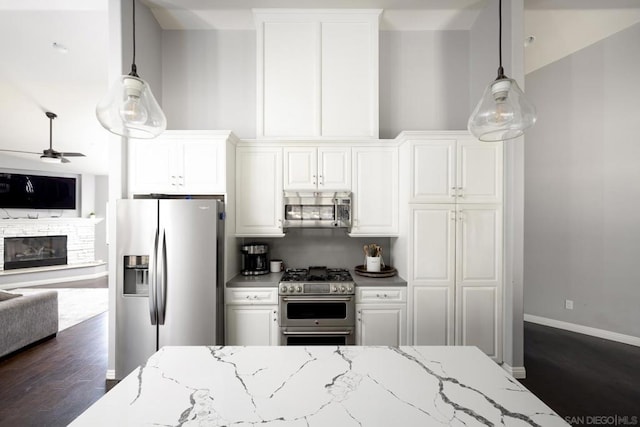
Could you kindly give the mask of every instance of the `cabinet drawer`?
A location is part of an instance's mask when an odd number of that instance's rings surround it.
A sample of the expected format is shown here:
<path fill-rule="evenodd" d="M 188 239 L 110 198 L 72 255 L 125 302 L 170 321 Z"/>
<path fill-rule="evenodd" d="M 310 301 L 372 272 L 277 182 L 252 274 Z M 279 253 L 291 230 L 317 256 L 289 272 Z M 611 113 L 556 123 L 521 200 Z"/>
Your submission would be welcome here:
<path fill-rule="evenodd" d="M 356 303 L 375 303 L 388 302 L 392 303 L 399 302 L 406 302 L 406 288 L 402 287 L 383 288 L 375 287 L 356 287 Z"/>
<path fill-rule="evenodd" d="M 227 288 L 225 294 L 225 304 L 277 304 L 277 288 Z"/>

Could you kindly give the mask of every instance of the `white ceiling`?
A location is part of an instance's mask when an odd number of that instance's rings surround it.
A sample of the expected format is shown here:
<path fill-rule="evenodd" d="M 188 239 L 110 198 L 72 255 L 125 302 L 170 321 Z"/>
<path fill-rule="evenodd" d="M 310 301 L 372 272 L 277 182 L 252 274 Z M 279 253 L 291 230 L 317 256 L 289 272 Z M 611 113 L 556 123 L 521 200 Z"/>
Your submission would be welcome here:
<path fill-rule="evenodd" d="M 48 121 L 43 112 L 52 111 L 60 116 L 54 121 L 53 144 L 58 151 L 79 151 L 87 154 L 87 158 L 71 158 L 72 163 L 58 166 L 63 172 L 107 174 L 107 133 L 95 119 L 94 106 L 107 89 L 108 34 L 107 27 L 107 0 L 0 0 L 0 39 L 4 40 L 0 68 L 0 148 L 38 152 L 49 146 Z M 381 20 L 382 30 L 468 30 L 488 0 L 141 0 L 153 10 L 153 14 L 164 29 L 190 29 L 253 29 L 252 8 L 379 8 L 384 10 Z M 536 41 L 525 50 L 525 70 L 530 72 L 563 57 L 640 21 L 640 0 L 525 0 L 525 35 L 535 35 Z M 52 47 L 54 41 L 68 48 L 66 55 Z M 37 160 L 37 154 L 16 154 L 15 156 Z"/>

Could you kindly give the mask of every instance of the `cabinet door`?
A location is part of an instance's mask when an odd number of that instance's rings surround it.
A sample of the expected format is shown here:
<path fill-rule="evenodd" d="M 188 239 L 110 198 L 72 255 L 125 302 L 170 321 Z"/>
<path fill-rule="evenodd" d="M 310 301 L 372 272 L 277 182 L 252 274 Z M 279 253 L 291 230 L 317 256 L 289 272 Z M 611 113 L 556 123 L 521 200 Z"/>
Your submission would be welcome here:
<path fill-rule="evenodd" d="M 442 140 L 420 141 L 411 141 L 411 150 L 411 203 L 454 203 L 456 199 L 456 139 L 443 139 Z"/>
<path fill-rule="evenodd" d="M 278 345 L 277 306 L 239 305 L 228 305 L 226 308 L 226 316 L 225 320 L 226 330 L 226 336 L 225 341 L 226 345 Z"/>
<path fill-rule="evenodd" d="M 163 193 L 170 193 L 177 192 L 177 181 L 171 178 L 171 172 L 173 165 L 174 157 L 172 147 L 174 142 L 159 140 L 134 140 L 130 141 L 129 160 L 129 194 L 136 194 Z"/>
<path fill-rule="evenodd" d="M 502 219 L 501 208 L 494 205 L 482 205 L 467 205 L 462 208 L 458 204 L 456 267 L 456 343 L 462 345 L 473 345 L 477 346 L 496 361 L 501 362 L 502 310 Z"/>
<path fill-rule="evenodd" d="M 318 188 L 330 190 L 342 190 L 351 191 L 351 151 L 350 147 L 320 147 L 317 149 L 318 155 Z"/>
<path fill-rule="evenodd" d="M 393 304 L 356 304 L 357 322 L 357 331 L 356 333 L 357 345 L 380 345 L 397 347 L 405 344 L 406 328 L 406 309 L 405 305 Z"/>
<path fill-rule="evenodd" d="M 179 185 L 183 193 L 192 194 L 221 194 L 225 192 L 225 168 L 224 145 L 216 141 L 186 141 L 180 144 L 181 154 L 177 160 L 181 162 L 180 167 L 172 176 L 177 175 Z"/>
<path fill-rule="evenodd" d="M 238 147 L 236 153 L 236 236 L 270 236 L 283 237 L 282 222 L 282 150 L 278 147 Z"/>
<path fill-rule="evenodd" d="M 258 137 L 307 137 L 319 135 L 319 94 L 320 82 L 318 46 L 319 42 L 318 24 L 313 22 L 262 22 L 262 28 L 258 28 L 258 74 L 259 72 L 257 98 L 258 112 Z"/>
<path fill-rule="evenodd" d="M 412 289 L 409 295 L 409 334 L 413 345 L 452 345 L 454 340 L 455 244 L 455 204 L 428 204 L 411 207 L 410 238 L 411 243 L 410 282 Z"/>
<path fill-rule="evenodd" d="M 452 289 L 447 286 L 414 286 L 410 295 L 409 308 L 409 317 L 411 320 L 411 328 L 410 335 L 412 340 L 411 345 L 452 345 L 454 342 L 454 301 Z"/>
<path fill-rule="evenodd" d="M 304 147 L 284 147 L 284 190 L 316 190 L 318 181 L 317 163 L 318 165 L 317 150 L 315 147 L 310 148 Z"/>
<path fill-rule="evenodd" d="M 482 142 L 469 138 L 458 140 L 457 151 L 457 203 L 502 203 L 503 173 L 503 155 L 501 142 Z"/>
<path fill-rule="evenodd" d="M 323 22 L 321 30 L 321 70 L 322 82 L 321 97 L 322 101 L 321 114 L 321 136 L 326 137 L 359 137 L 378 138 L 378 38 L 377 25 L 370 22 Z"/>
<path fill-rule="evenodd" d="M 353 161 L 353 217 L 352 236 L 396 236 L 398 231 L 398 152 L 396 147 L 356 147 L 352 149 Z"/>

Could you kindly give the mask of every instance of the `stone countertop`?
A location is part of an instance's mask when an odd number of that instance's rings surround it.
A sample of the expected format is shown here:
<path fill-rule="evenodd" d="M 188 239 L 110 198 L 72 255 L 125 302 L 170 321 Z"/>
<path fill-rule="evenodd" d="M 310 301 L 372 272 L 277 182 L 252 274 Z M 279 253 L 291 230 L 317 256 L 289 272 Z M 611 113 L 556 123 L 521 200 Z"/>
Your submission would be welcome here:
<path fill-rule="evenodd" d="M 270 273 L 262 275 L 254 276 L 245 276 L 241 274 L 238 274 L 232 278 L 227 282 L 227 287 L 277 287 L 279 283 L 283 273 Z"/>
<path fill-rule="evenodd" d="M 301 426 L 426 426 L 430 425 L 473 426 L 497 425 L 512 426 L 564 426 L 568 425 L 546 405 L 475 347 L 399 347 L 274 346 L 270 347 L 164 347 L 77 418 L 70 426 L 159 425 L 169 426 L 222 425 Z"/>
<path fill-rule="evenodd" d="M 227 287 L 277 287 L 283 273 L 270 273 L 265 275 L 253 276 L 244 276 L 239 274 L 230 279 L 227 283 Z M 407 282 L 399 276 L 395 276 L 386 278 L 371 278 L 357 275 L 354 270 L 350 270 L 352 276 L 357 287 L 358 286 L 407 286 Z"/>

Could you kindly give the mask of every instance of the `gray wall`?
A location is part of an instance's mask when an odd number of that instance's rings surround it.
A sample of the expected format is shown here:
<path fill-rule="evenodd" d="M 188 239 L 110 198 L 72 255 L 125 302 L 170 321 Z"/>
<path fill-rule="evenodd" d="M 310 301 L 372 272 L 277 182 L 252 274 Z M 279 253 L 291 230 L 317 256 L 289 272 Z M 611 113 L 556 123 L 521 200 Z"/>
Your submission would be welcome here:
<path fill-rule="evenodd" d="M 336 268 L 351 268 L 364 263 L 363 244 L 375 243 L 383 247 L 383 259 L 390 264 L 390 238 L 349 238 L 343 230 L 325 229 L 293 229 L 288 231 L 284 238 L 259 239 L 257 241 L 269 244 L 270 259 L 282 259 L 287 268 L 301 268 L 318 265 Z M 244 244 L 255 240 L 244 239 Z M 238 244 L 242 244 L 241 238 Z"/>
<path fill-rule="evenodd" d="M 640 337 L 640 278 L 637 271 L 640 258 L 640 166 L 640 144 L 637 139 L 640 134 L 640 51 L 637 44 L 640 39 L 640 23 L 526 76 L 527 92 L 539 111 L 538 124 L 528 133 L 526 145 L 525 261 L 525 313 Z M 574 311 L 564 309 L 564 299 L 574 300 Z"/>
<path fill-rule="evenodd" d="M 185 31 L 169 30 L 162 32 L 162 78 L 163 106 L 170 129 L 230 129 L 241 138 L 256 138 L 256 31 L 204 30 Z M 402 130 L 457 130 L 466 128 L 469 99 L 469 31 L 430 31 L 380 32 L 380 138 L 395 138 Z"/>
<path fill-rule="evenodd" d="M 106 218 L 107 213 L 108 189 L 108 176 L 101 175 L 95 177 L 94 191 L 95 213 L 97 218 Z M 106 220 L 104 220 L 95 225 L 95 244 L 94 249 L 95 259 L 106 261 L 108 260 L 108 252 L 106 230 Z"/>
<path fill-rule="evenodd" d="M 166 30 L 162 35 L 164 112 L 167 116 L 169 129 L 229 129 L 241 138 L 256 138 L 256 31 L 233 31 L 199 30 L 186 31 Z"/>
<path fill-rule="evenodd" d="M 470 40 L 468 31 L 381 31 L 380 36 L 380 71 L 379 92 L 380 114 L 380 138 L 395 138 L 402 130 L 454 130 L 465 129 L 469 112 L 466 107 L 469 102 L 469 74 Z"/>

